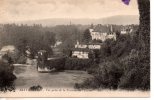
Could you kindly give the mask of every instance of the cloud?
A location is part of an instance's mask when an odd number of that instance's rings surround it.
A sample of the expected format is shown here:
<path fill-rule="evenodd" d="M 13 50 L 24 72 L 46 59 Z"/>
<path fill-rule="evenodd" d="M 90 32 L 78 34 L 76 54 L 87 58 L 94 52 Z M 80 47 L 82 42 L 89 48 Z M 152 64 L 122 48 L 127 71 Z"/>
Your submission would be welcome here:
<path fill-rule="evenodd" d="M 131 0 L 131 2 L 129 6 L 124 5 L 120 0 L 79 0 L 0 0 L 0 4 L 2 5 L 0 8 L 0 16 L 2 19 L 0 22 L 5 21 L 9 21 L 28 20 L 38 19 L 51 18 L 98 18 L 111 16 L 118 15 L 138 15 L 138 10 L 136 0 Z"/>

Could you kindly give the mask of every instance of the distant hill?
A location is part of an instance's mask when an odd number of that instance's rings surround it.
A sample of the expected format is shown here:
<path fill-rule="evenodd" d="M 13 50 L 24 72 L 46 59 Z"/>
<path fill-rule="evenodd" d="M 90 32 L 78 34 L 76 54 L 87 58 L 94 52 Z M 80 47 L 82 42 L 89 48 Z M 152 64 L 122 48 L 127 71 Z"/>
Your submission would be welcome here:
<path fill-rule="evenodd" d="M 120 15 L 118 16 L 114 16 L 102 19 L 103 20 L 102 23 L 107 24 L 114 24 L 121 25 L 134 24 L 139 24 L 139 16 L 135 15 L 131 15 L 125 16 L 127 15 L 124 16 Z"/>
<path fill-rule="evenodd" d="M 22 21 L 17 23 L 20 24 L 26 24 L 30 25 L 35 24 L 42 24 L 44 26 L 48 26 L 63 25 L 69 25 L 70 23 L 73 24 L 78 24 L 87 25 L 92 23 L 95 24 L 115 24 L 120 25 L 135 24 L 139 24 L 139 16 L 135 15 L 120 15 L 118 16 L 114 16 L 106 18 L 94 19 L 85 19 L 87 18 L 79 19 L 72 19 L 56 18 L 52 18 L 46 19 L 36 20 Z"/>

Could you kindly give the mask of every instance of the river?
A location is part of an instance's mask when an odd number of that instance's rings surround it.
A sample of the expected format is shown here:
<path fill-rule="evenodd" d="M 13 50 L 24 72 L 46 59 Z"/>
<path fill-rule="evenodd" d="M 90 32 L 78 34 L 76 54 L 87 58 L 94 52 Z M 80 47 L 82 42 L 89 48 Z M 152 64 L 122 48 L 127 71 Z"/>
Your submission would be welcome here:
<path fill-rule="evenodd" d="M 72 88 L 72 89 L 74 88 L 74 84 L 76 83 L 80 83 L 84 81 L 86 79 L 90 77 L 91 77 L 91 75 L 84 71 L 76 71 L 66 70 L 59 72 L 42 73 L 38 72 L 36 68 L 36 66 L 26 65 L 15 65 L 15 68 L 14 73 L 17 77 L 17 79 L 15 81 L 15 85 L 17 89 L 24 88 L 30 88 L 28 87 L 39 85 L 43 87 L 44 88 Z"/>
<path fill-rule="evenodd" d="M 84 71 L 76 71 L 66 70 L 59 72 L 41 73 L 37 71 L 36 66 L 28 65 L 15 65 L 15 68 L 14 73 L 17 77 L 16 81 L 15 79 L 15 84 L 17 91 L 19 91 L 21 91 L 16 94 L 18 94 L 18 97 L 36 97 L 58 97 L 60 96 L 64 97 L 77 97 L 77 95 L 81 97 L 149 97 L 150 95 L 150 91 L 141 91 L 137 90 L 133 91 L 119 90 L 110 90 L 92 91 L 94 92 L 88 91 L 84 92 L 68 91 L 55 92 L 51 92 L 52 91 L 56 88 L 57 89 L 67 89 L 74 90 L 74 84 L 77 83 L 81 83 L 86 79 L 92 77 L 91 75 Z M 22 91 L 19 90 L 21 89 L 25 89 L 26 90 L 33 86 L 37 86 L 35 85 L 39 85 L 43 87 L 43 89 L 49 89 L 49 92 L 48 90 L 46 91 L 37 92 L 39 94 L 35 95 L 36 91 L 35 93 L 30 93 L 22 95 L 22 93 L 26 93 Z M 14 94 L 14 93 L 10 94 L 9 95 L 9 96 L 13 97 L 17 97 Z M 61 93 L 64 93 L 64 95 L 62 96 Z M 68 95 L 71 94 L 73 95 Z M 51 91 L 50 90 L 51 88 Z M 60 94 L 57 94 L 58 93 Z M 47 95 L 44 95 L 45 94 Z"/>

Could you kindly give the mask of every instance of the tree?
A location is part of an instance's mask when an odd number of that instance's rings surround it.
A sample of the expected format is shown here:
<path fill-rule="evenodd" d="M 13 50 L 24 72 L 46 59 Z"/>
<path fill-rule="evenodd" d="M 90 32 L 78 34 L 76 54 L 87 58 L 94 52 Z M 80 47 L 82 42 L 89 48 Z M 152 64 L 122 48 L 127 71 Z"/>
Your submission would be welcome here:
<path fill-rule="evenodd" d="M 143 78 L 142 84 L 141 82 L 143 88 L 150 88 L 150 0 L 138 0 L 138 6 L 140 15 L 140 19 L 139 34 L 139 42 L 140 46 L 139 48 L 140 54 L 139 56 L 141 65 L 140 68 L 142 68 L 144 72 L 144 75 L 147 77 Z"/>
<path fill-rule="evenodd" d="M 89 30 L 90 29 L 86 29 L 83 34 L 83 42 L 88 43 L 92 40 L 91 34 Z"/>
<path fill-rule="evenodd" d="M 135 50 L 132 49 L 130 53 L 127 57 L 126 61 L 125 61 L 126 63 L 124 64 L 126 68 L 125 68 L 123 77 L 121 77 L 121 82 L 120 80 L 119 87 L 122 88 L 134 89 L 136 88 L 143 89 L 145 90 L 150 89 L 150 1 L 148 0 L 138 0 L 138 4 L 140 16 L 140 23 L 138 33 L 139 40 L 138 41 L 138 47 L 136 47 L 137 50 L 133 49 Z"/>
<path fill-rule="evenodd" d="M 46 33 L 45 31 L 45 38 L 49 45 L 54 45 L 56 41 L 55 36 L 56 36 L 55 33 L 47 31 Z"/>

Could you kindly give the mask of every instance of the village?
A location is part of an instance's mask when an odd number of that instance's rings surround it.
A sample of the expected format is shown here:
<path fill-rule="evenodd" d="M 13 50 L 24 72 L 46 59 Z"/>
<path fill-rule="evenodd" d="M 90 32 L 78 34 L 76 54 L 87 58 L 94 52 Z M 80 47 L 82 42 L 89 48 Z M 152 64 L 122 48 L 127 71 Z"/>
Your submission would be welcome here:
<path fill-rule="evenodd" d="M 69 52 L 68 55 L 64 54 L 62 48 L 61 50 L 61 46 L 64 43 L 60 40 L 56 40 L 55 44 L 51 45 L 50 47 L 52 51 L 52 56 L 51 54 L 50 56 L 48 51 L 44 49 L 38 50 L 36 55 L 33 55 L 32 49 L 30 46 L 26 46 L 25 51 L 25 55 L 24 60 L 25 58 L 25 63 L 13 63 L 14 59 L 10 57 L 14 57 L 18 55 L 19 50 L 17 50 L 15 46 L 11 45 L 5 46 L 0 50 L 0 59 L 5 60 L 3 61 L 7 62 L 12 65 L 14 74 L 17 76 L 17 80 L 15 82 L 18 88 L 24 87 L 25 88 L 28 86 L 37 86 L 39 83 L 39 86 L 46 87 L 50 87 L 51 83 L 55 88 L 55 84 L 51 81 L 50 80 L 46 82 L 41 83 L 41 81 L 43 81 L 45 77 L 49 77 L 56 80 L 56 79 L 52 74 L 50 77 L 49 73 L 53 73 L 58 72 L 57 76 L 55 77 L 63 77 L 63 75 L 67 75 L 66 79 L 60 81 L 59 84 L 60 85 L 56 85 L 57 87 L 65 85 L 67 87 L 74 87 L 71 84 L 79 83 L 86 79 L 86 78 L 93 77 L 89 74 L 87 74 L 87 70 L 89 66 L 90 69 L 91 64 L 97 63 L 99 66 L 100 52 L 105 41 L 109 39 L 110 40 L 116 41 L 117 39 L 117 34 L 114 28 L 114 25 L 106 25 L 104 29 L 102 28 L 101 24 L 97 24 L 99 25 L 90 25 L 86 34 L 88 36 L 89 34 L 89 38 L 88 41 L 83 41 L 76 39 L 76 43 L 66 52 Z M 125 27 L 120 28 L 119 34 L 123 35 L 133 34 L 134 28 L 133 30 L 133 26 L 129 26 Z M 74 78 L 75 75 L 75 81 L 71 80 Z M 76 69 L 76 66 L 80 66 L 80 67 Z M 68 66 L 72 68 L 68 68 L 65 66 Z M 60 71 L 65 70 L 64 73 Z M 85 69 L 82 72 L 81 69 Z M 35 81 L 31 81 L 34 79 L 35 77 Z M 24 80 L 24 83 L 20 81 Z M 75 71 L 72 73 L 73 69 Z M 78 80 L 76 79 L 80 79 L 80 81 Z M 77 64 L 79 65 L 74 65 Z M 67 84 L 62 84 L 65 83 Z"/>
<path fill-rule="evenodd" d="M 108 39 L 114 39 L 112 40 L 116 41 L 117 34 L 113 27 L 113 25 L 106 25 L 107 28 L 103 30 L 104 29 L 99 28 L 99 29 L 97 28 L 101 26 L 101 24 L 95 25 L 95 27 L 94 28 L 93 23 L 88 30 L 90 34 L 91 40 L 85 43 L 86 42 L 81 42 L 81 44 L 79 40 L 76 41 L 76 45 L 75 43 L 73 48 L 71 48 L 71 49 L 69 57 L 73 58 L 82 59 L 90 59 L 89 56 L 89 54 L 91 54 L 95 57 L 96 57 L 95 52 L 96 54 L 95 50 L 99 50 L 96 52 L 100 51 L 104 41 L 106 41 Z M 40 61 L 44 61 L 43 62 L 40 62 L 44 64 L 40 66 L 40 67 L 44 65 L 45 65 L 46 62 L 45 61 L 48 60 L 58 59 L 60 57 L 54 57 L 55 56 L 59 55 L 63 55 L 62 50 L 59 50 L 59 46 L 63 44 L 63 42 L 59 40 L 53 45 L 51 45 L 52 51 L 53 51 L 53 58 L 48 58 L 48 52 L 45 50 L 39 50 L 37 55 L 34 58 L 38 60 L 37 63 L 39 67 L 39 59 Z M 3 56 L 4 55 L 8 55 L 6 54 L 17 52 L 16 48 L 14 46 L 8 45 L 9 46 L 4 46 L 0 51 L 0 57 L 2 60 Z M 122 27 L 120 30 L 120 34 L 124 35 L 127 34 L 132 34 L 134 30 L 132 26 L 125 26 L 127 27 Z M 32 64 L 34 63 L 31 56 L 32 52 L 31 53 L 31 49 L 28 45 L 25 50 L 26 55 L 27 59 L 26 64 Z M 51 70 L 45 69 L 43 70 L 45 71 L 49 71 Z M 38 67 L 39 68 L 38 71 L 40 70 L 41 72 L 41 69 Z M 99 42 L 94 42 L 94 41 L 98 41 Z"/>

